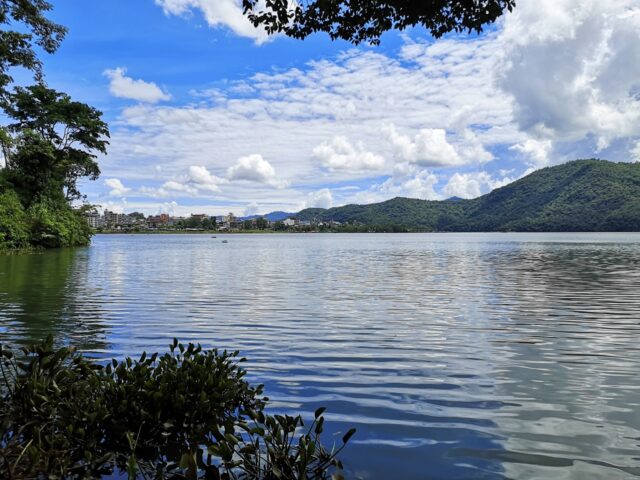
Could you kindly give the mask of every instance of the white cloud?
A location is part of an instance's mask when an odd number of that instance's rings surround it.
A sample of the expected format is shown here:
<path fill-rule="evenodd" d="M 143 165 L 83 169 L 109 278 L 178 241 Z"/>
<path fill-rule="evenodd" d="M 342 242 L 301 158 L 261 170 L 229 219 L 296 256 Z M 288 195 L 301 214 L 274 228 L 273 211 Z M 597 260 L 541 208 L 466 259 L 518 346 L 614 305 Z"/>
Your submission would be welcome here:
<path fill-rule="evenodd" d="M 638 140 L 637 142 L 636 140 L 634 147 L 630 150 L 631 158 L 634 162 L 640 162 L 640 140 Z"/>
<path fill-rule="evenodd" d="M 172 180 L 166 182 L 161 186 L 163 187 L 157 191 L 160 193 L 164 190 L 167 191 L 180 192 L 189 194 L 194 195 L 198 193 L 198 189 L 189 185 L 190 184 L 182 183 Z"/>
<path fill-rule="evenodd" d="M 248 156 L 240 157 L 235 164 L 227 169 L 227 176 L 229 180 L 242 180 L 266 184 L 279 188 L 285 187 L 288 183 L 277 178 L 275 170 L 272 165 L 259 154 L 253 154 Z"/>
<path fill-rule="evenodd" d="M 382 200 L 397 195 L 436 199 L 445 196 L 429 170 L 438 169 L 449 179 L 461 166 L 479 165 L 494 178 L 504 177 L 496 172 L 506 167 L 515 169 L 508 175 L 517 178 L 525 171 L 568 159 L 597 155 L 615 160 L 638 158 L 637 141 L 640 136 L 640 32 L 637 0 L 601 2 L 594 0 L 520 0 L 513 14 L 507 14 L 490 32 L 478 38 L 450 37 L 433 42 L 407 40 L 396 52 L 359 48 L 346 51 L 293 68 L 269 70 L 216 82 L 214 90 L 186 105 L 135 105 L 124 110 L 112 127 L 110 162 L 102 170 L 126 181 L 175 181 L 198 189 L 197 197 L 211 199 L 210 191 L 200 186 L 184 172 L 206 160 L 207 168 L 218 176 L 252 181 L 235 181 L 232 189 L 217 181 L 206 183 L 225 204 L 244 209 L 248 202 L 256 202 L 263 208 L 285 208 L 306 202 L 307 193 L 329 185 L 347 186 L 357 180 L 361 190 L 349 196 L 349 201 Z M 237 13 L 237 0 L 156 0 L 168 14 L 182 15 L 208 8 L 214 26 L 232 22 L 219 11 L 225 5 Z M 259 152 L 274 172 L 236 164 L 249 152 Z M 284 186 L 281 178 L 295 179 L 296 188 L 273 189 L 273 185 Z M 162 179 L 145 169 L 144 165 L 160 165 Z M 349 140 L 342 151 L 333 143 L 338 136 Z M 345 194 L 332 187 L 335 203 L 342 203 Z M 386 160 L 379 168 L 367 168 L 376 165 L 375 156 Z M 480 182 L 480 192 L 490 186 Z"/>
<path fill-rule="evenodd" d="M 269 38 L 264 29 L 256 29 L 243 13 L 242 4 L 241 0 L 155 0 L 156 4 L 163 8 L 164 14 L 181 15 L 185 15 L 191 12 L 195 9 L 199 9 L 203 14 L 209 26 L 214 27 L 224 26 L 230 29 L 237 35 L 250 38 L 259 44 L 264 42 Z"/>
<path fill-rule="evenodd" d="M 546 138 L 575 141 L 591 136 L 596 140 L 596 149 L 603 149 L 614 139 L 640 133 L 640 83 L 640 6 L 633 0 L 600 1 L 596 0 L 532 0 L 519 2 L 513 14 L 507 16 L 499 41 L 504 53 L 500 66 L 500 86 L 513 97 L 515 119 L 520 129 Z"/>
<path fill-rule="evenodd" d="M 109 178 L 104 181 L 104 183 L 107 187 L 111 189 L 108 195 L 116 197 L 121 196 L 126 194 L 132 190 L 124 186 L 120 179 L 114 178 Z"/>
<path fill-rule="evenodd" d="M 176 212 L 179 206 L 177 202 L 173 201 L 169 202 L 166 202 L 159 206 L 157 213 L 160 214 L 165 213 L 175 217 L 176 213 Z"/>
<path fill-rule="evenodd" d="M 326 188 L 313 192 L 308 195 L 305 203 L 303 208 L 323 208 L 327 209 L 332 207 L 334 201 L 333 196 L 330 190 Z"/>
<path fill-rule="evenodd" d="M 427 170 L 422 170 L 418 169 L 414 166 L 405 164 L 406 165 L 399 165 L 392 176 L 380 183 L 376 183 L 370 186 L 367 190 L 358 192 L 349 199 L 350 203 L 371 203 L 383 201 L 393 197 L 403 197 L 416 198 L 430 200 L 436 200 L 441 199 L 441 195 L 435 191 L 435 186 L 438 181 L 438 177 Z"/>
<path fill-rule="evenodd" d="M 249 216 L 256 215 L 259 209 L 259 205 L 255 202 L 251 202 L 251 203 L 247 205 L 244 211 L 244 216 Z"/>
<path fill-rule="evenodd" d="M 330 170 L 359 171 L 372 171 L 379 170 L 385 165 L 385 161 L 383 157 L 372 152 L 366 150 L 362 142 L 358 142 L 355 146 L 351 144 L 347 138 L 343 136 L 336 136 L 329 142 L 324 142 L 313 149 L 313 157 L 320 162 L 322 166 Z"/>
<path fill-rule="evenodd" d="M 159 198 L 163 198 L 171 196 L 174 192 L 161 187 L 157 188 L 142 186 L 137 191 L 139 195 L 144 197 Z"/>
<path fill-rule="evenodd" d="M 509 148 L 510 150 L 519 152 L 527 158 L 530 165 L 540 168 L 549 165 L 550 161 L 550 154 L 553 149 L 553 143 L 549 140 L 544 140 L 528 139 L 520 143 L 514 145 Z"/>
<path fill-rule="evenodd" d="M 226 182 L 226 180 L 211 174 L 205 166 L 190 166 L 188 172 L 189 180 L 194 184 L 196 188 L 212 192 L 216 192 L 220 191 L 219 185 Z"/>
<path fill-rule="evenodd" d="M 132 78 L 125 76 L 126 68 L 117 67 L 119 68 L 105 70 L 104 75 L 110 79 L 110 84 L 109 88 L 112 95 L 121 98 L 125 98 L 150 103 L 156 103 L 160 101 L 170 100 L 171 96 L 163 91 L 154 83 Z"/>
<path fill-rule="evenodd" d="M 116 213 L 124 213 L 127 207 L 127 203 L 125 199 L 120 200 L 122 201 L 117 202 L 111 201 L 103 202 L 99 207 L 103 212 L 107 210 Z"/>
<path fill-rule="evenodd" d="M 398 158 L 404 161 L 427 167 L 438 167 L 459 165 L 464 163 L 457 151 L 447 140 L 446 130 L 442 129 L 420 129 L 413 139 L 408 136 L 400 134 L 397 130 L 394 125 L 389 125 L 384 129 L 388 136 L 390 141 L 394 148 Z"/>
<path fill-rule="evenodd" d="M 487 172 L 482 171 L 473 173 L 454 173 L 450 178 L 443 191 L 447 197 L 458 197 L 467 199 L 478 197 L 494 189 L 505 185 L 513 181 L 513 178 L 506 177 L 499 180 L 495 179 Z"/>

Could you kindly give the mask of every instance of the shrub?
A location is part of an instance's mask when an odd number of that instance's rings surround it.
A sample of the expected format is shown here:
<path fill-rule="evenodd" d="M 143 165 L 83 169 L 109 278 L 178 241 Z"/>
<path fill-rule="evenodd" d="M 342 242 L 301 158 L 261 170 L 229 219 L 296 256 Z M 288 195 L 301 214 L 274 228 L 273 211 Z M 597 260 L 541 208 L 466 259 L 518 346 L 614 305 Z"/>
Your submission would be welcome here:
<path fill-rule="evenodd" d="M 17 194 L 12 190 L 8 189 L 0 194 L 0 250 L 5 249 L 18 249 L 27 247 L 29 244 L 29 225 L 26 214 L 19 200 Z"/>
<path fill-rule="evenodd" d="M 31 244 L 48 248 L 54 248 L 72 246 L 89 245 L 92 232 L 86 221 L 80 213 L 72 208 L 65 202 L 58 202 L 48 199 L 44 199 L 30 206 L 28 213 L 31 223 Z"/>
<path fill-rule="evenodd" d="M 261 386 L 251 386 L 244 378 L 237 352 L 206 350 L 195 344 L 183 345 L 174 340 L 169 352 L 162 355 L 143 353 L 139 360 L 113 361 L 106 365 L 95 364 L 70 348 L 53 349 L 50 338 L 41 344 L 22 349 L 20 358 L 11 350 L 0 345 L 0 387 L 2 395 L 0 406 L 0 474 L 5 478 L 83 478 L 126 473 L 130 478 L 233 479 L 326 479 L 332 474 L 337 478 L 342 467 L 337 456 L 354 432 L 347 432 L 339 449 L 327 451 L 320 442 L 324 421 L 322 408 L 316 411 L 315 419 L 305 432 L 302 417 L 264 415 L 266 400 Z"/>

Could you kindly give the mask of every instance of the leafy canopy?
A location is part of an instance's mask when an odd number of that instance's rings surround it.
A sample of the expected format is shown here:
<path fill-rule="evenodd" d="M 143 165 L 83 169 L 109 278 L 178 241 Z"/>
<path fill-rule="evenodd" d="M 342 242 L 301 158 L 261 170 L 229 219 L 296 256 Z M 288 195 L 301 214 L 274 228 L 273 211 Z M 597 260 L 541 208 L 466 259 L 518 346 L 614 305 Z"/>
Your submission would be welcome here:
<path fill-rule="evenodd" d="M 109 133 L 107 124 L 101 120 L 101 112 L 83 103 L 72 101 L 68 95 L 56 91 L 41 84 L 27 87 L 17 87 L 13 93 L 8 94 L 3 106 L 6 114 L 14 122 L 6 127 L 6 133 L 0 141 L 3 147 L 9 180 L 14 186 L 27 206 L 44 195 L 53 196 L 63 193 L 67 200 L 77 199 L 81 196 L 77 186 L 78 179 L 85 177 L 96 179 L 100 172 L 96 159 L 96 153 L 106 153 L 107 139 Z"/>
<path fill-rule="evenodd" d="M 390 30 L 400 30 L 419 25 L 427 28 L 434 37 L 438 38 L 449 32 L 475 31 L 480 32 L 485 24 L 492 23 L 507 10 L 511 11 L 515 5 L 515 0 L 309 0 L 243 0 L 244 12 L 255 26 L 264 28 L 269 34 L 282 33 L 293 38 L 302 39 L 315 32 L 324 32 L 329 34 L 332 39 L 341 39 L 357 44 L 363 42 L 378 44 L 383 33 Z"/>
<path fill-rule="evenodd" d="M 35 51 L 36 45 L 49 54 L 55 52 L 64 38 L 67 29 L 53 22 L 46 18 L 45 13 L 52 9 L 52 5 L 44 0 L 0 0 L 0 23 L 3 27 L 0 31 L 0 96 L 6 92 L 6 88 L 13 80 L 9 72 L 12 67 L 21 67 L 33 71 L 39 81 L 42 77 L 41 63 Z"/>

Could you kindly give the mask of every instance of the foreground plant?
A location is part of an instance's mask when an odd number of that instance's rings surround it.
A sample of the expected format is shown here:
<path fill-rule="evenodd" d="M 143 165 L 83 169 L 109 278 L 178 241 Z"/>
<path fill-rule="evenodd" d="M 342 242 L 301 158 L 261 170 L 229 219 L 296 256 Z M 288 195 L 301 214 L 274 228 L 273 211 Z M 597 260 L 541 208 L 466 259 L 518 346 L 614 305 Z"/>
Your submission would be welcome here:
<path fill-rule="evenodd" d="M 261 386 L 251 386 L 244 378 L 246 373 L 239 365 L 238 352 L 203 350 L 200 345 L 183 345 L 174 340 L 169 352 L 162 355 L 143 353 L 139 360 L 113 361 L 105 366 L 92 362 L 70 348 L 53 349 L 52 337 L 41 344 L 21 349 L 19 353 L 0 345 L 0 476 L 4 478 L 97 478 L 107 475 L 127 473 L 128 478 L 225 479 L 311 479 L 340 478 L 341 464 L 337 456 L 353 434 L 353 429 L 343 436 L 341 448 L 328 451 L 320 441 L 324 422 L 323 409 L 317 409 L 313 423 L 306 429 L 301 417 L 265 415 L 264 411 L 267 401 Z"/>

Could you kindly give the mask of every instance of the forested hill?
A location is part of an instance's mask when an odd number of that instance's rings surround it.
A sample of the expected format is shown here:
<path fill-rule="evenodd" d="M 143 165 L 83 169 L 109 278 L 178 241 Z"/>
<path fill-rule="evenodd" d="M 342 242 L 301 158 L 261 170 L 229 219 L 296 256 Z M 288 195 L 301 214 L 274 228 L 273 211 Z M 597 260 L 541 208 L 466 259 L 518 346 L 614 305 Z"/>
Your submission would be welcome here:
<path fill-rule="evenodd" d="M 381 203 L 365 205 L 350 205 L 328 209 L 307 209 L 300 212 L 298 217 L 306 219 L 332 220 L 342 222 L 357 222 L 369 225 L 397 225 L 412 230 L 439 231 L 640 231 L 640 163 L 617 163 L 601 160 L 577 160 L 562 165 L 541 169 L 517 181 L 472 200 L 453 199 L 442 201 L 429 201 L 405 198 L 395 198 Z"/>

